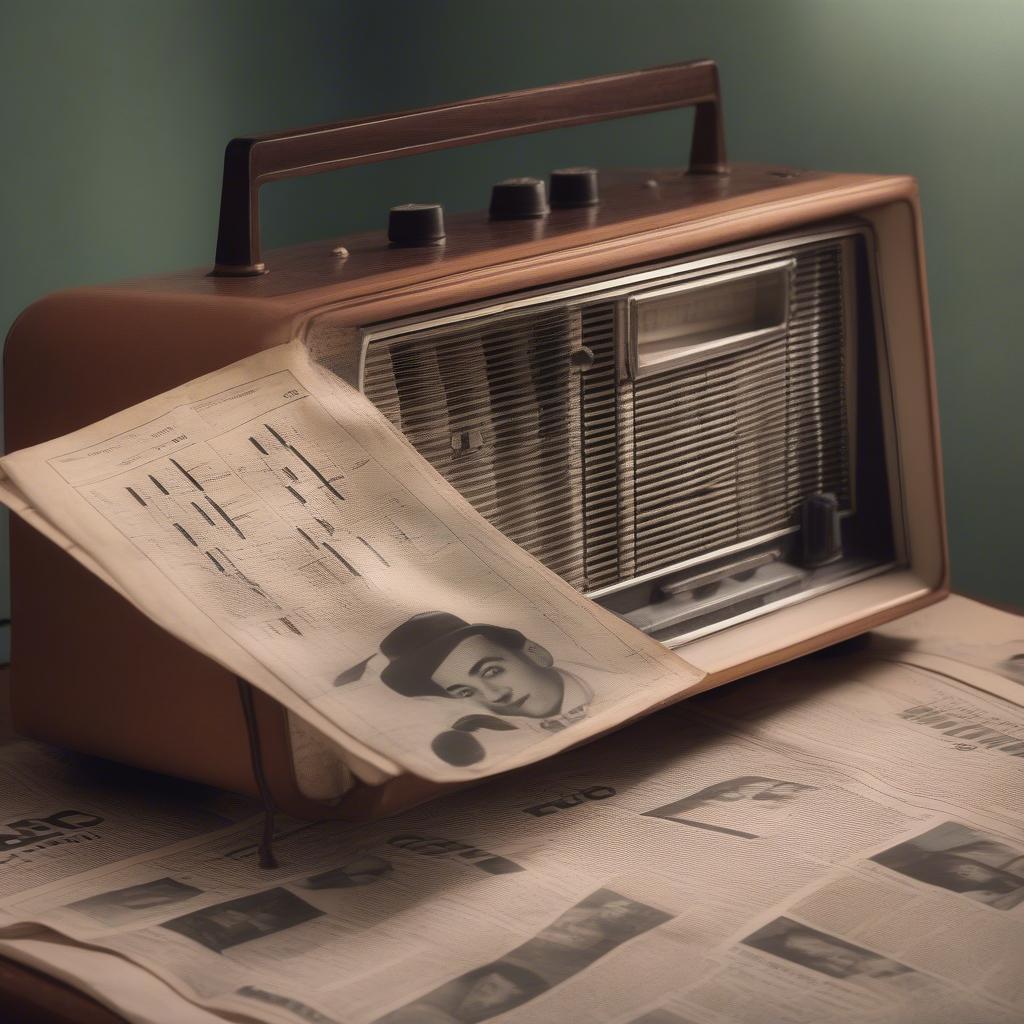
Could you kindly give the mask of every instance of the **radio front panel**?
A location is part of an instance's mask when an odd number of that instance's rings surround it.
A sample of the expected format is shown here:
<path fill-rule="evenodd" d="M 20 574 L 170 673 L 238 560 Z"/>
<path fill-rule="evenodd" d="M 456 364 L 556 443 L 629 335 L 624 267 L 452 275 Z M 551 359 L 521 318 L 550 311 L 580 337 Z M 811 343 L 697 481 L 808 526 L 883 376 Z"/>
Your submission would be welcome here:
<path fill-rule="evenodd" d="M 885 362 L 873 315 L 874 285 L 867 228 L 852 224 L 681 260 L 367 328 L 362 333 L 361 387 L 425 458 L 493 524 L 563 578 L 643 629 L 671 645 L 893 566 L 898 510 L 891 497 L 885 451 Z"/>

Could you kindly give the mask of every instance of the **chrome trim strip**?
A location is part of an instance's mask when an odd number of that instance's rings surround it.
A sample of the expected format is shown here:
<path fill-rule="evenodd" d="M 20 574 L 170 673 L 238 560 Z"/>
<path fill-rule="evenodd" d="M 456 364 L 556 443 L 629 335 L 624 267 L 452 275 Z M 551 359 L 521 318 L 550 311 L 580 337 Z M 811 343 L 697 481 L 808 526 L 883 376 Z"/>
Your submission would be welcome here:
<path fill-rule="evenodd" d="M 788 327 L 793 271 L 796 265 L 796 258 L 766 262 L 717 275 L 707 276 L 660 288 L 632 293 L 626 300 L 629 306 L 629 330 L 627 346 L 627 365 L 631 378 L 636 379 L 667 372 L 678 367 L 720 356 L 725 352 L 749 348 L 784 335 Z M 678 354 L 664 360 L 644 366 L 640 362 L 638 316 L 642 305 L 648 302 L 715 287 L 735 281 L 777 273 L 786 271 L 783 295 L 782 317 L 776 324 L 683 347 Z"/>
<path fill-rule="evenodd" d="M 605 300 L 627 293 L 643 282 L 687 280 L 724 263 L 758 259 L 773 252 L 805 246 L 858 234 L 867 234 L 871 231 L 863 222 L 851 220 L 828 230 L 811 233 L 796 233 L 752 246 L 741 245 L 718 251 L 713 255 L 690 259 L 686 253 L 651 268 L 629 274 L 609 274 L 570 286 L 558 286 L 522 293 L 503 301 L 487 300 L 455 308 L 446 315 L 426 314 L 366 326 L 361 331 L 363 345 L 360 360 L 359 385 L 362 390 L 366 349 L 370 343 L 421 331 L 430 331 L 456 323 L 486 315 L 494 315 L 538 304 L 592 296 Z"/>
<path fill-rule="evenodd" d="M 763 606 L 730 618 L 721 620 L 699 629 L 659 642 L 670 649 L 676 649 L 703 637 L 743 623 L 781 609 L 868 579 L 900 567 L 901 563 L 894 561 L 870 567 L 851 575 L 788 597 L 769 602 Z"/>
<path fill-rule="evenodd" d="M 799 532 L 800 526 L 796 525 L 769 533 L 678 562 L 597 590 L 586 592 L 584 596 L 595 600 L 621 592 L 635 586 L 654 581 L 662 577 L 721 558 L 726 557 Z M 840 518 L 845 518 L 852 514 L 852 510 L 840 510 Z"/>
<path fill-rule="evenodd" d="M 903 447 L 899 443 L 895 411 L 896 404 L 890 357 L 891 346 L 883 311 L 883 290 L 879 266 L 878 242 L 875 233 L 866 226 L 863 231 L 867 256 L 871 303 L 882 397 L 882 418 L 891 506 L 894 545 L 901 564 L 909 565 L 913 563 L 911 540 L 904 493 Z"/>

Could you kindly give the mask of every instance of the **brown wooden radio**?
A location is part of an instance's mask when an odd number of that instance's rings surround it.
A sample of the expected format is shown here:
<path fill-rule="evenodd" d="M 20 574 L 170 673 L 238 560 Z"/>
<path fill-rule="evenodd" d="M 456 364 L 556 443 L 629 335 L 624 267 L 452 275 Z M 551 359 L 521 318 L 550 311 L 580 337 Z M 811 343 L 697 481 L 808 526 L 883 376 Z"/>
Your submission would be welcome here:
<path fill-rule="evenodd" d="M 921 223 L 915 182 L 909 177 L 829 173 L 727 163 L 716 65 L 705 60 L 270 136 L 236 139 L 227 147 L 216 267 L 51 295 L 25 311 L 10 332 L 6 352 L 6 437 L 11 451 L 58 436 L 264 348 L 301 336 L 342 341 L 336 373 L 366 393 L 439 471 L 505 533 L 582 591 L 674 648 L 717 685 L 852 636 L 945 595 L 947 557 Z M 16 520 L 12 529 L 14 714 L 19 731 L 68 747 L 255 794 L 250 740 L 234 677 L 165 633 L 40 535 Z M 685 106 L 697 108 L 688 169 L 558 170 L 550 184 L 517 178 L 496 186 L 489 211 L 447 217 L 430 205 L 395 208 L 388 230 L 260 253 L 258 188 L 268 181 L 531 132 Z M 293 756 L 288 714 L 268 697 L 255 694 L 255 722 L 274 803 L 297 814 L 381 815 L 437 790 L 408 776 L 380 789 L 355 784 L 343 797 L 311 782 Z"/>

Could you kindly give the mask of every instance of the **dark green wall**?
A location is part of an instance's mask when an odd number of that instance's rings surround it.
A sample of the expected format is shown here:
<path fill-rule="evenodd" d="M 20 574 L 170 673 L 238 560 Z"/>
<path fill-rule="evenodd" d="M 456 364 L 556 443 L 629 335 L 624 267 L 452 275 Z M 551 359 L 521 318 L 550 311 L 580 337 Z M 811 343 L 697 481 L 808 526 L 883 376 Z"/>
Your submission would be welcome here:
<path fill-rule="evenodd" d="M 365 2 L 210 0 L 0 0 L 0 229 L 3 233 L 0 331 L 31 301 L 53 289 L 206 263 L 213 250 L 222 145 L 231 136 L 710 55 L 722 65 L 730 156 L 831 169 L 913 173 L 923 189 L 955 586 L 969 593 L 1024 606 L 1024 434 L 1021 424 L 1024 217 L 1021 197 L 1024 5 L 1017 0 L 647 0 L 426 0 Z M 271 186 L 263 192 L 267 241 L 278 244 L 382 224 L 387 205 L 404 200 L 437 199 L 454 209 L 482 206 L 493 179 L 573 163 L 680 163 L 685 155 L 686 114 L 668 114 L 445 153 Z"/>

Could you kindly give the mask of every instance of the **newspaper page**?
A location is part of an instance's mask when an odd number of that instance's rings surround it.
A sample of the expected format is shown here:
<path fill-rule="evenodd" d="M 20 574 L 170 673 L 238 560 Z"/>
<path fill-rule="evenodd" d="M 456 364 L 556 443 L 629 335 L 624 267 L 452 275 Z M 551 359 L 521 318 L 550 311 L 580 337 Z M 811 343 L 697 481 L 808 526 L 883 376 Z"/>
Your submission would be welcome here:
<path fill-rule="evenodd" d="M 690 690 L 700 681 L 698 670 L 581 595 L 494 529 L 438 475 L 371 403 L 317 363 L 297 341 L 251 357 L 73 434 L 0 459 L 6 479 L 0 498 L 109 582 L 161 626 L 264 690 L 343 749 L 355 774 L 374 784 L 405 770 L 438 783 L 467 780 L 535 761 Z"/>
<path fill-rule="evenodd" d="M 1013 703 L 1024 705 L 1024 624 L 1021 617 L 954 595 L 935 607 L 931 615 L 913 616 L 894 622 L 872 634 L 870 641 L 872 653 L 896 663 L 915 665 L 940 676 L 945 676 L 1001 697 Z"/>
<path fill-rule="evenodd" d="M 220 1024 L 222 1017 L 187 1001 L 150 973 L 117 956 L 70 942 L 41 929 L 27 929 L 18 934 L 0 939 L 0 956 L 50 975 L 78 989 L 132 1024 Z"/>
<path fill-rule="evenodd" d="M 774 742 L 783 742 L 830 760 L 841 759 L 860 779 L 884 792 L 890 778 L 898 778 L 901 790 L 939 813 L 967 806 L 1008 827 L 1024 823 L 1024 794 L 1020 775 L 1024 757 L 1024 687 L 1019 684 L 1019 655 L 1024 653 L 1024 620 L 954 596 L 936 607 L 931 614 L 921 613 L 881 629 L 839 660 L 843 673 L 834 675 L 828 657 L 810 658 L 706 696 L 700 707 L 717 721 Z M 1000 687 L 1016 698 L 1017 706 L 990 693 Z M 949 657 L 950 651 L 971 652 L 973 663 Z M 958 619 L 970 624 L 957 629 L 951 625 Z"/>
<path fill-rule="evenodd" d="M 217 834 L 247 821 L 254 829 L 262 819 L 261 810 L 254 800 L 203 786 L 19 740 L 0 743 L 0 901 L 49 884 L 64 883 L 91 869 L 116 866 L 131 858 Z M 16 929 L 0 940 L 0 955 L 48 973 L 82 989 L 129 1020 L 147 1024 L 213 1024 L 217 1017 L 182 998 L 150 973 L 118 957 L 71 943 L 41 929 Z M 9 921 L 0 909 L 0 926 Z"/>
<path fill-rule="evenodd" d="M 919 1022 L 923 1024 L 1010 1024 L 1024 1015 L 1024 825 L 1020 811 L 1024 758 L 998 744 L 961 751 L 960 740 L 902 713 L 908 708 L 955 698 L 960 716 L 1010 732 L 1024 728 L 1024 710 L 977 688 L 874 655 L 871 646 L 835 657 L 809 660 L 681 704 L 591 745 L 369 826 L 282 822 L 277 840 L 280 867 L 260 872 L 251 829 L 244 828 L 56 881 L 2 901 L 9 920 L 38 923 L 79 943 L 127 958 L 206 1010 L 264 1021 L 327 1024 L 458 1024 L 496 1020 L 533 1024 L 576 1019 L 621 1024 L 760 1024 L 771 1022 Z"/>
<path fill-rule="evenodd" d="M 0 900 L 49 883 L 70 879 L 91 868 L 118 864 L 127 857 L 153 852 L 183 841 L 208 836 L 241 823 L 258 821 L 260 809 L 256 801 L 203 786 L 128 768 L 23 741 L 0 744 Z"/>

